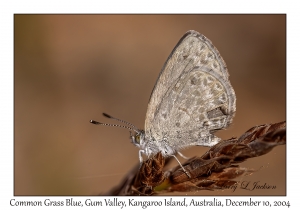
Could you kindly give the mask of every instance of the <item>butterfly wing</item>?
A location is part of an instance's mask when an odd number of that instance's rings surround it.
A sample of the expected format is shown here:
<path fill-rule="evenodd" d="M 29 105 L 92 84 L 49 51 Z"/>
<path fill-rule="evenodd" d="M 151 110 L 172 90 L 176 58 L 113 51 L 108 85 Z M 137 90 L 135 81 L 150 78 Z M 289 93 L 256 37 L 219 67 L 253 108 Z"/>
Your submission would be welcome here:
<path fill-rule="evenodd" d="M 149 101 L 145 124 L 145 134 L 146 138 L 156 141 L 167 141 L 169 145 L 176 151 L 182 148 L 193 145 L 202 145 L 211 146 L 217 143 L 217 139 L 212 133 L 217 130 L 225 128 L 230 124 L 234 115 L 236 108 L 236 99 L 234 91 L 228 79 L 229 76 L 226 65 L 218 51 L 205 36 L 195 31 L 188 31 L 180 40 L 171 53 L 164 65 L 161 71 L 153 90 Z"/>

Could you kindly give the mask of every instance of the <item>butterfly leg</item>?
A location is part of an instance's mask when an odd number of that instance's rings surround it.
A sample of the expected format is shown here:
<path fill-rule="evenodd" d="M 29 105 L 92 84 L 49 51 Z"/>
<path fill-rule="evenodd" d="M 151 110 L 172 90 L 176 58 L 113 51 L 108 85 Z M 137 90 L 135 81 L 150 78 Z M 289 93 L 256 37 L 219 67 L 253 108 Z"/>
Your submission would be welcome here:
<path fill-rule="evenodd" d="M 139 167 L 140 169 L 143 163 L 143 160 L 142 153 L 146 152 L 143 150 L 139 150 L 139 157 L 140 165 Z"/>
<path fill-rule="evenodd" d="M 177 152 L 181 157 L 187 160 L 190 159 L 182 154 L 183 153 Z"/>
<path fill-rule="evenodd" d="M 185 173 L 190 179 L 191 177 L 191 176 L 189 172 L 184 169 L 184 168 L 175 155 L 172 155 L 177 161 Z"/>

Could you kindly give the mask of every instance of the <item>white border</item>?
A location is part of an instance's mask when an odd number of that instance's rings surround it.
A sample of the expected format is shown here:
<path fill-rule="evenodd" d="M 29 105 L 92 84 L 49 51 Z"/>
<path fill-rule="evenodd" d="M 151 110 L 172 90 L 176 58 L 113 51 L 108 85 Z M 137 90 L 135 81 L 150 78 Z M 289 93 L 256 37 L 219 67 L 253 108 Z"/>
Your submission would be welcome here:
<path fill-rule="evenodd" d="M 299 107 L 299 76 L 300 68 L 298 63 L 299 59 L 299 26 L 300 21 L 298 5 L 285 1 L 265 1 L 261 0 L 241 1 L 240 0 L 230 1 L 217 0 L 211 1 L 201 1 L 197 0 L 193 1 L 161 1 L 156 0 L 148 1 L 70 1 L 60 1 L 56 0 L 50 1 L 17 1 L 6 1 L 1 3 L 1 16 L 0 20 L 1 26 L 0 40 L 1 64 L 0 78 L 1 90 L 1 144 L 0 149 L 1 159 L 1 170 L 0 175 L 1 185 L 0 207 L 11 207 L 9 203 L 11 199 L 25 200 L 44 200 L 48 197 L 13 197 L 13 125 L 14 127 L 13 115 L 13 14 L 18 13 L 112 13 L 165 13 L 206 13 L 223 13 L 276 13 L 287 14 L 287 118 L 288 122 L 287 165 L 287 197 L 254 197 L 253 200 L 270 200 L 268 201 L 281 200 L 290 201 L 292 207 L 299 206 L 300 208 L 298 195 L 299 187 L 298 174 L 300 173 L 298 160 L 299 156 L 299 137 L 297 138 L 296 131 L 299 126 L 298 120 L 300 116 L 298 111 Z M 147 197 L 147 200 L 163 200 L 165 197 Z M 64 200 L 71 197 L 51 197 L 52 200 Z M 77 197 L 74 199 L 85 201 L 89 197 Z M 236 200 L 247 200 L 247 197 L 235 197 Z M 225 200 L 227 197 L 216 197 L 220 200 Z M 212 199 L 212 197 L 201 197 L 201 199 Z M 126 201 L 130 198 L 121 197 L 121 199 Z M 143 200 L 146 198 L 134 198 L 138 200 Z M 120 209 L 120 207 L 116 207 L 111 209 Z M 155 207 L 149 207 L 146 209 L 152 209 Z M 94 201 L 99 198 L 93 197 Z M 175 197 L 179 199 L 184 197 Z M 102 200 L 106 198 L 101 197 Z"/>

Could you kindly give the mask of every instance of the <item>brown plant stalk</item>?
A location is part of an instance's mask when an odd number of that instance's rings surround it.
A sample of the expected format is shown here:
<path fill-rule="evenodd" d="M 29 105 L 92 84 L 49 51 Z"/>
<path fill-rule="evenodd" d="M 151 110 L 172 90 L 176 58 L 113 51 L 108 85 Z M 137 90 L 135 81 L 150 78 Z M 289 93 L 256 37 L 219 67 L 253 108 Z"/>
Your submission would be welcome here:
<path fill-rule="evenodd" d="M 191 177 L 187 176 L 180 166 L 178 166 L 168 171 L 164 171 L 165 162 L 169 162 L 159 153 L 144 162 L 139 170 L 139 164 L 131 170 L 126 176 L 121 183 L 106 194 L 115 196 L 120 195 L 149 195 L 162 194 L 166 192 L 189 192 L 203 190 L 213 190 L 220 189 L 237 184 L 233 179 L 254 171 L 237 165 L 249 158 L 257 157 L 265 154 L 271 151 L 276 146 L 286 144 L 286 121 L 283 122 L 271 124 L 266 124 L 258 126 L 254 126 L 238 138 L 233 138 L 221 141 L 200 157 L 196 156 L 188 160 L 182 164 L 186 171 L 188 171 Z"/>

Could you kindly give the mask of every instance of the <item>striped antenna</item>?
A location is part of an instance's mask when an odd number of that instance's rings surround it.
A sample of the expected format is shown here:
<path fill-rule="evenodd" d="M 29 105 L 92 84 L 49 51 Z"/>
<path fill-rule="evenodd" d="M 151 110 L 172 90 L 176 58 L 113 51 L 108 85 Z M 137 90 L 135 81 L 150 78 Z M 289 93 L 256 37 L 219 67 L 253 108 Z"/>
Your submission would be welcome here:
<path fill-rule="evenodd" d="M 104 114 L 102 115 L 108 118 L 113 119 L 126 124 L 132 127 L 136 130 L 139 130 L 137 127 L 130 123 L 126 121 L 113 117 L 112 116 L 105 113 L 101 113 Z"/>
<path fill-rule="evenodd" d="M 137 129 L 132 128 L 128 126 L 115 124 L 102 123 L 94 120 L 90 120 L 90 123 L 97 125 L 109 126 L 118 127 L 124 128 L 137 132 L 135 133 L 139 133 L 141 132 Z"/>

